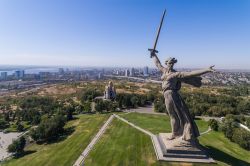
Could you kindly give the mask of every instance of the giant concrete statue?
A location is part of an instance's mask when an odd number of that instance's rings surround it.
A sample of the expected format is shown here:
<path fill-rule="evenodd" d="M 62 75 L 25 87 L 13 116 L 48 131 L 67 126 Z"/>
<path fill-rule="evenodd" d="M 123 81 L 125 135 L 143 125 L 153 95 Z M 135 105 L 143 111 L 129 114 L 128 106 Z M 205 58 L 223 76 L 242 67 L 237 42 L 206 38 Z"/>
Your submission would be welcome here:
<path fill-rule="evenodd" d="M 185 103 L 181 97 L 178 92 L 181 87 L 181 83 L 184 82 L 196 86 L 201 86 L 201 78 L 197 76 L 199 76 L 206 73 L 214 71 L 213 66 L 206 69 L 198 70 L 190 72 L 179 72 L 173 69 L 174 64 L 177 63 L 177 59 L 173 58 L 168 58 L 165 62 L 166 67 L 163 67 L 154 51 L 150 54 L 154 60 L 156 66 L 162 73 L 161 80 L 162 78 L 162 88 L 165 100 L 165 104 L 171 121 L 172 133 L 168 139 L 171 140 L 180 137 L 185 141 L 194 140 L 199 136 L 199 132 L 197 127 L 194 121 L 190 115 L 189 111 Z"/>
<path fill-rule="evenodd" d="M 173 68 L 175 63 L 177 63 L 177 59 L 173 58 L 170 58 L 165 61 L 166 68 L 161 64 L 157 56 L 158 51 L 156 49 L 157 44 L 163 21 L 165 16 L 166 9 L 163 14 L 157 34 L 153 49 L 149 49 L 151 56 L 154 60 L 155 64 L 162 74 L 161 78 L 162 82 L 162 88 L 165 100 L 165 103 L 171 122 L 172 133 L 159 133 L 158 136 L 153 137 L 154 146 L 157 152 L 157 155 L 160 160 L 171 161 L 196 162 L 212 163 L 214 161 L 200 145 L 197 138 L 199 136 L 199 132 L 197 127 L 194 121 L 191 116 L 189 111 L 184 101 L 181 97 L 178 92 L 181 88 L 182 82 L 198 87 L 202 86 L 201 85 L 201 75 L 207 73 L 215 71 L 212 66 L 206 69 L 192 71 L 190 72 L 178 72 Z"/>

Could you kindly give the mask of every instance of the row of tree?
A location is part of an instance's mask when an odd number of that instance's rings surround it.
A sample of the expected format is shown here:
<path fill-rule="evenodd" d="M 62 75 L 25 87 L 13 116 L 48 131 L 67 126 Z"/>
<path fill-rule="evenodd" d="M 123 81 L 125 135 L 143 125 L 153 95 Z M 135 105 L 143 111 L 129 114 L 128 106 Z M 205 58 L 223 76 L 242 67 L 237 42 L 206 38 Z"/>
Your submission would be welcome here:
<path fill-rule="evenodd" d="M 217 95 L 209 94 L 198 92 L 191 93 L 183 92 L 181 94 L 191 112 L 195 115 L 201 116 L 202 115 L 214 116 L 219 117 L 224 116 L 228 114 L 245 114 L 250 113 L 250 101 L 246 100 L 242 98 L 226 95 Z"/>

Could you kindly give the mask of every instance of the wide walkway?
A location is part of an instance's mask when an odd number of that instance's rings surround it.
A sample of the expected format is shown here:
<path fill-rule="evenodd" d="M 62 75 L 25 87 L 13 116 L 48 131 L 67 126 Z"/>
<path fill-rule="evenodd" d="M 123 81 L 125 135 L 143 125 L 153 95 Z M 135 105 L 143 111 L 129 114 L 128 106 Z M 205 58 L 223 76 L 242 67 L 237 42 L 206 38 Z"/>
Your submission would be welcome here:
<path fill-rule="evenodd" d="M 132 109 L 128 109 L 123 112 L 134 112 L 148 114 L 162 115 L 166 115 L 166 113 L 164 113 L 154 112 L 153 107 L 153 105 L 148 105 L 150 106 L 136 108 Z"/>

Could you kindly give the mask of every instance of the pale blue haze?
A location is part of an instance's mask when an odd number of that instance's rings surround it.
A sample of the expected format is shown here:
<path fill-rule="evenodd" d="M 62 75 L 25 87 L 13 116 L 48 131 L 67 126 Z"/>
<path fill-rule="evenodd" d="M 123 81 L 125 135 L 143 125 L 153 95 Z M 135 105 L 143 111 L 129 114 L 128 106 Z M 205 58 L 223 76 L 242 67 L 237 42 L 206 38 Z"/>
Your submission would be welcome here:
<path fill-rule="evenodd" d="M 159 40 L 159 56 L 162 61 L 169 56 L 175 57 L 179 60 L 178 67 L 205 67 L 211 64 L 215 64 L 217 68 L 236 69 L 250 69 L 250 0 L 0 0 L 0 64 L 27 65 L 104 66 L 153 66 L 152 60 L 149 58 L 148 47 L 152 47 L 156 31 L 162 13 L 165 7 L 168 13 L 164 23 L 162 33 Z"/>

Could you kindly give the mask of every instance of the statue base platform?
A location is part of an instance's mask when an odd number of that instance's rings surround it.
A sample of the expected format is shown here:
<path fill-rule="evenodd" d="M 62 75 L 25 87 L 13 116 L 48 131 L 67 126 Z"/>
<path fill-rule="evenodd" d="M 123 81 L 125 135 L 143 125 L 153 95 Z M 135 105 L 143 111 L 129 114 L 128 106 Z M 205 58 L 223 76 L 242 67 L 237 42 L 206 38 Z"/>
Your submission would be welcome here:
<path fill-rule="evenodd" d="M 158 160 L 160 160 L 172 162 L 184 162 L 205 163 L 216 163 L 213 159 L 209 157 L 206 151 L 199 145 L 198 141 L 196 142 L 191 142 L 182 140 L 181 138 L 182 137 L 171 140 L 166 139 L 170 137 L 170 133 L 161 133 L 158 135 L 153 137 L 152 139 L 157 156 Z"/>

